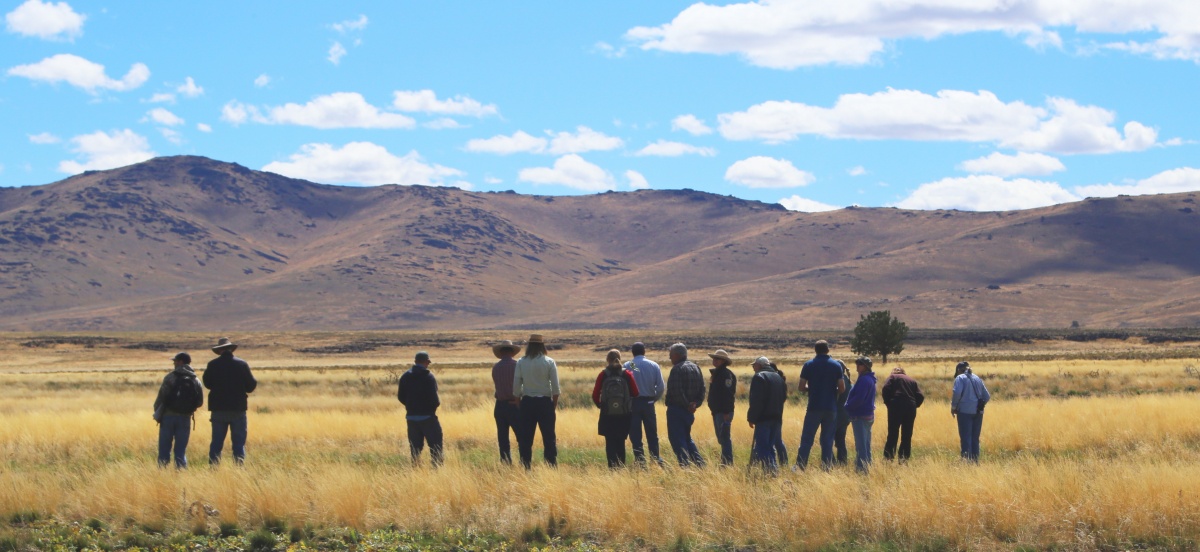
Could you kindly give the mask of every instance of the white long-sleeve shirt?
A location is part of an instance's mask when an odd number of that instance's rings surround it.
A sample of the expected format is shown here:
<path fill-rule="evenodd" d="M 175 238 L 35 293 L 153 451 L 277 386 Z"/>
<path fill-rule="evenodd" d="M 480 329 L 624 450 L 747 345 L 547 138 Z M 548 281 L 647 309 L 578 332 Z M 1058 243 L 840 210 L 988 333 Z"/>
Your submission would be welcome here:
<path fill-rule="evenodd" d="M 560 394 L 560 389 L 557 365 L 553 359 L 544 355 L 534 357 L 523 357 L 518 360 L 514 372 L 513 393 L 518 399 L 524 396 L 547 397 L 552 397 Z"/>

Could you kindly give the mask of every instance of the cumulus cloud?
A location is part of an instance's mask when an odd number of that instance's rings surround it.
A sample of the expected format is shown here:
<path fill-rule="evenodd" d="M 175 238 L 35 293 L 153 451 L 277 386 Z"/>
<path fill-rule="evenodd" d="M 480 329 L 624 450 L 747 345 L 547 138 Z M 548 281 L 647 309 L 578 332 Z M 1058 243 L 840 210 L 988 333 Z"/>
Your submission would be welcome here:
<path fill-rule="evenodd" d="M 516 153 L 538 153 L 544 151 L 548 143 L 547 139 L 533 136 L 523 131 L 518 131 L 510 136 L 500 135 L 485 139 L 472 139 L 467 142 L 465 149 L 470 152 L 481 153 L 490 153 L 504 155 Z"/>
<path fill-rule="evenodd" d="M 1065 170 L 1063 163 L 1058 158 L 1039 153 L 1030 153 L 1022 152 L 1015 155 L 1008 155 L 996 152 L 985 157 L 964 161 L 958 168 L 968 172 L 980 174 L 990 174 L 1000 176 L 1029 175 L 1037 176 L 1046 175 Z"/>
<path fill-rule="evenodd" d="M 932 96 L 919 91 L 889 89 L 875 94 L 845 94 L 829 108 L 788 101 L 770 101 L 755 105 L 744 111 L 719 115 L 721 135 L 730 140 L 755 140 L 777 143 L 793 140 L 802 135 L 814 135 L 843 139 L 991 142 L 1003 147 L 1027 151 L 1047 151 L 1066 154 L 1140 151 L 1155 145 L 1158 132 L 1137 122 L 1126 123 L 1123 134 L 1113 127 L 1115 113 L 1095 106 L 1081 106 L 1069 99 L 1049 98 L 1046 107 L 1035 107 L 1019 101 L 1005 103 L 992 93 L 943 90 Z"/>
<path fill-rule="evenodd" d="M 725 180 L 737 184 L 753 188 L 784 188 L 804 186 L 815 181 L 815 177 L 810 173 L 796 168 L 790 161 L 762 156 L 754 156 L 734 163 L 727 170 L 725 174 Z"/>
<path fill-rule="evenodd" d="M 789 210 L 803 212 L 821 212 L 837 210 L 842 208 L 802 197 L 797 195 L 779 199 L 778 203 L 782 205 Z"/>
<path fill-rule="evenodd" d="M 868 172 L 865 167 L 861 166 L 856 166 L 851 168 L 847 170 L 847 174 L 851 176 L 855 176 L 855 177 L 864 175 Z"/>
<path fill-rule="evenodd" d="M 197 123 L 196 127 L 198 131 L 206 133 L 212 133 L 212 127 L 205 123 Z"/>
<path fill-rule="evenodd" d="M 179 86 L 175 91 L 186 97 L 193 98 L 203 95 L 204 91 L 203 87 L 197 85 L 192 77 L 188 76 L 186 79 L 185 83 Z"/>
<path fill-rule="evenodd" d="M 440 118 L 438 119 L 432 120 L 422 124 L 422 126 L 429 129 L 439 130 L 466 128 L 461 123 L 454 119 L 450 118 Z"/>
<path fill-rule="evenodd" d="M 1144 195 L 1200 191 L 1200 169 L 1184 167 L 1162 172 L 1142 180 L 1121 184 L 1109 184 L 1082 186 L 1074 188 L 1075 193 L 1082 197 L 1113 197 L 1119 195 Z"/>
<path fill-rule="evenodd" d="M 628 170 L 625 172 L 625 176 L 631 190 L 638 190 L 651 188 L 645 176 L 638 172 L 633 170 Z"/>
<path fill-rule="evenodd" d="M 76 154 L 79 160 L 66 160 L 59 163 L 58 171 L 69 174 L 75 174 L 90 170 L 105 170 L 138 163 L 152 158 L 157 154 L 150 149 L 147 139 L 128 129 L 108 133 L 102 131 L 76 136 L 70 139 L 70 150 Z"/>
<path fill-rule="evenodd" d="M 333 65 L 339 65 L 341 60 L 348 52 L 344 46 L 339 41 L 335 41 L 329 48 L 327 58 Z"/>
<path fill-rule="evenodd" d="M 297 153 L 290 155 L 288 161 L 277 161 L 268 164 L 261 169 L 286 176 L 325 183 L 374 185 L 391 184 L 444 186 L 449 179 L 456 179 L 464 174 L 459 170 L 425 162 L 415 150 L 403 156 L 395 156 L 382 146 L 369 142 L 350 142 L 340 148 L 324 143 L 314 143 L 303 145 Z M 455 181 L 450 183 L 459 186 L 460 182 Z"/>
<path fill-rule="evenodd" d="M 348 20 L 336 23 L 330 25 L 331 28 L 340 33 L 344 34 L 350 32 L 364 30 L 370 21 L 367 16 L 360 14 L 359 18 L 352 20 Z"/>
<path fill-rule="evenodd" d="M 791 0 L 761 0 L 720 5 L 697 3 L 683 10 L 672 21 L 658 26 L 631 28 L 625 36 L 645 49 L 680 53 L 735 54 L 755 65 L 781 69 L 830 64 L 860 65 L 870 62 L 891 44 L 903 39 L 933 40 L 940 37 L 980 32 L 999 33 L 1022 38 L 1025 43 L 1038 48 L 1062 44 L 1056 29 L 1070 29 L 1076 33 L 1158 35 L 1155 39 L 1145 43 L 1134 39 L 1112 43 L 1108 46 L 1158 58 L 1200 61 L 1200 26 L 1193 3 L 1184 1 L 1102 0 L 978 0 L 969 2 L 938 0 L 857 0 L 845 2 L 803 2 Z"/>
<path fill-rule="evenodd" d="M 249 122 L 264 124 L 295 125 L 324 129 L 347 128 L 413 128 L 416 122 L 411 118 L 402 114 L 383 111 L 370 104 L 359 93 L 339 92 L 317 97 L 305 104 L 288 103 L 284 105 L 262 109 L 233 100 L 223 106 L 221 119 L 236 125 Z"/>
<path fill-rule="evenodd" d="M 184 124 L 184 120 L 165 108 L 155 108 L 146 113 L 146 117 L 143 121 L 149 120 L 155 123 L 167 126 L 176 126 Z"/>
<path fill-rule="evenodd" d="M 40 145 L 55 144 L 61 142 L 61 139 L 57 136 L 48 132 L 41 132 L 43 133 L 28 135 L 28 137 L 31 143 Z"/>
<path fill-rule="evenodd" d="M 64 82 L 93 94 L 101 90 L 126 91 L 138 88 L 148 80 L 150 72 L 147 66 L 136 62 L 122 79 L 118 80 L 110 78 L 106 75 L 104 66 L 71 54 L 58 54 L 33 64 L 19 65 L 8 70 L 7 75 L 24 77 L 31 80 L 52 83 Z"/>
<path fill-rule="evenodd" d="M 649 156 L 676 157 L 684 155 L 697 155 L 709 157 L 716 155 L 716 150 L 710 147 L 700 147 L 684 143 L 663 140 L 659 140 L 654 143 L 648 145 L 635 153 L 636 156 Z"/>
<path fill-rule="evenodd" d="M 39 0 L 28 0 L 6 15 L 7 30 L 12 33 L 50 40 L 72 40 L 82 34 L 83 26 L 86 16 L 76 13 L 67 2 L 43 2 Z"/>
<path fill-rule="evenodd" d="M 174 144 L 179 145 L 183 143 L 183 138 L 181 133 L 173 129 L 164 127 L 158 129 L 160 133 L 165 139 Z"/>
<path fill-rule="evenodd" d="M 621 138 L 609 136 L 584 126 L 578 126 L 575 133 L 546 131 L 548 138 L 537 137 L 520 130 L 510 136 L 499 135 L 491 138 L 469 140 L 466 145 L 466 151 L 480 153 L 491 153 L 505 155 L 515 153 L 542 153 L 556 155 L 594 151 L 607 151 L 620 148 L 625 144 Z"/>
<path fill-rule="evenodd" d="M 174 104 L 176 100 L 175 94 L 170 93 L 154 93 L 149 100 L 145 100 L 149 103 L 169 103 Z"/>
<path fill-rule="evenodd" d="M 552 167 L 542 167 L 526 168 L 519 171 L 518 176 L 519 180 L 536 184 L 557 184 L 580 190 L 597 192 L 611 190 L 615 188 L 613 176 L 600 167 L 588 162 L 578 155 L 574 154 L 568 154 L 557 159 Z"/>
<path fill-rule="evenodd" d="M 687 114 L 678 116 L 672 120 L 672 130 L 682 130 L 696 136 L 711 134 L 714 131 L 702 121 L 694 115 L 690 114 Z"/>
<path fill-rule="evenodd" d="M 439 100 L 434 91 L 426 89 L 417 91 L 394 91 L 393 107 L 399 111 L 480 117 L 498 114 L 498 108 L 493 104 L 484 104 L 469 97 L 458 95 L 449 99 Z"/>
<path fill-rule="evenodd" d="M 262 88 L 268 86 L 271 81 L 271 77 L 264 73 L 255 78 L 253 82 L 254 86 L 258 88 Z"/>
<path fill-rule="evenodd" d="M 549 148 L 547 152 L 553 155 L 559 155 L 573 153 L 582 153 L 592 151 L 607 151 L 621 148 L 624 144 L 622 139 L 609 136 L 584 126 L 578 126 L 575 133 L 567 132 L 552 133 Z"/>
<path fill-rule="evenodd" d="M 973 211 L 999 211 L 1029 209 L 1080 200 L 1080 197 L 1064 189 L 1058 183 L 1025 179 L 1008 179 L 993 175 L 973 175 L 960 178 L 947 178 L 919 186 L 911 195 L 894 205 L 899 208 L 928 210 L 937 209 L 955 209 Z"/>

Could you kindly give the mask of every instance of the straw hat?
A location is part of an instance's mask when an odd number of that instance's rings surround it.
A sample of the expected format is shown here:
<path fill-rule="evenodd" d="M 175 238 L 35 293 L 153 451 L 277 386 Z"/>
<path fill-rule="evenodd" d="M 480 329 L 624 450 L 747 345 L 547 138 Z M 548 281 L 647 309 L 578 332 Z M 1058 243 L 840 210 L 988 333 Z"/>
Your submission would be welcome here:
<path fill-rule="evenodd" d="M 540 334 L 532 334 L 527 341 L 527 344 L 537 343 L 544 344 L 543 340 L 543 336 Z"/>
<path fill-rule="evenodd" d="M 492 347 L 493 354 L 498 358 L 502 358 L 501 351 L 510 351 L 511 356 L 515 356 L 521 352 L 522 347 L 513 343 L 511 340 L 505 340 L 500 342 Z"/>
<path fill-rule="evenodd" d="M 718 349 L 713 353 L 709 353 L 708 356 L 713 359 L 719 359 L 724 360 L 728 364 L 732 364 L 732 360 L 726 351 L 722 349 Z"/>
<path fill-rule="evenodd" d="M 210 349 L 217 354 L 222 354 L 225 352 L 232 352 L 238 347 L 228 337 L 220 337 L 217 344 Z"/>

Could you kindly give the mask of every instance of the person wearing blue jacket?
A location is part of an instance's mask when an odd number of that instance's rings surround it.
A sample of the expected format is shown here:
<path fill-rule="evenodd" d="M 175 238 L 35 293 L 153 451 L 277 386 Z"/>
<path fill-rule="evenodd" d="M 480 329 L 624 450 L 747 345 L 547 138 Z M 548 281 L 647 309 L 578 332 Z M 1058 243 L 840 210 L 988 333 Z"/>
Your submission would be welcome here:
<path fill-rule="evenodd" d="M 872 427 L 874 420 L 875 401 L 877 382 L 876 377 L 872 370 L 873 362 L 869 357 L 861 356 L 856 361 L 856 366 L 859 376 L 848 393 L 845 407 L 849 417 L 852 428 L 856 451 L 856 469 L 861 473 L 867 473 L 871 462 Z"/>
<path fill-rule="evenodd" d="M 980 451 L 980 439 L 985 405 L 990 401 L 990 394 L 981 378 L 973 373 L 968 362 L 964 361 L 957 364 L 952 396 L 951 413 L 956 417 L 959 431 L 961 455 L 966 461 L 978 463 Z"/>

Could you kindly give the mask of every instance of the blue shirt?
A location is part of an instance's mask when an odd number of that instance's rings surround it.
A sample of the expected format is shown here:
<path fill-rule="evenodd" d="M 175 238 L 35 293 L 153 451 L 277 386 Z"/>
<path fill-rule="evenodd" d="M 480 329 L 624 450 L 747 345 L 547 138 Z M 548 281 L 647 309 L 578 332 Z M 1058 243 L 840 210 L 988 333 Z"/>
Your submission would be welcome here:
<path fill-rule="evenodd" d="M 644 355 L 639 355 L 626 363 L 625 368 L 633 373 L 634 380 L 639 390 L 639 397 L 656 401 L 662 398 L 666 387 L 660 366 L 654 361 L 646 359 Z"/>
<path fill-rule="evenodd" d="M 800 377 L 808 382 L 809 392 L 808 411 L 837 411 L 838 382 L 842 381 L 843 373 L 841 366 L 827 355 L 817 355 L 815 358 L 805 363 L 801 371 Z"/>

